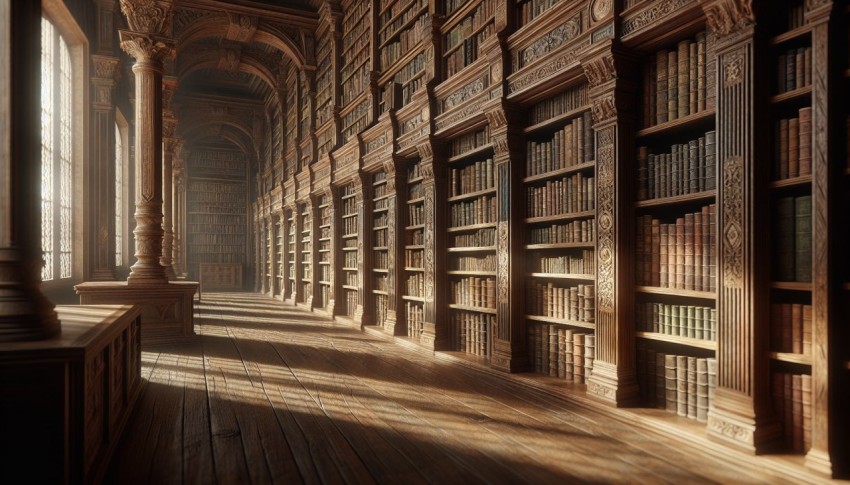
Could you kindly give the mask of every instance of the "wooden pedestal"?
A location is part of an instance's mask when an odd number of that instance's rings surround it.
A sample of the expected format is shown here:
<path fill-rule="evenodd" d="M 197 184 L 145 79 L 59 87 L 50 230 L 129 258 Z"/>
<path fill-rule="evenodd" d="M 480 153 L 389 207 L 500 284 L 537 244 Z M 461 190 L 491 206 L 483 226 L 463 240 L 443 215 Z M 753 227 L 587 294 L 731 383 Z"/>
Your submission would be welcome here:
<path fill-rule="evenodd" d="M 125 282 L 86 282 L 75 287 L 77 293 L 80 297 L 81 304 L 135 304 L 141 306 L 142 322 L 142 340 L 146 344 L 178 341 L 194 336 L 193 325 L 193 305 L 194 295 L 198 288 L 198 282 L 173 281 L 167 284 L 151 286 L 129 285 Z"/>
<path fill-rule="evenodd" d="M 54 338 L 41 341 L 0 344 L 0 477 L 0 483 L 96 483 L 100 481 L 139 394 L 141 383 L 141 308 L 132 305 L 56 306 L 61 323 L 61 333 Z"/>

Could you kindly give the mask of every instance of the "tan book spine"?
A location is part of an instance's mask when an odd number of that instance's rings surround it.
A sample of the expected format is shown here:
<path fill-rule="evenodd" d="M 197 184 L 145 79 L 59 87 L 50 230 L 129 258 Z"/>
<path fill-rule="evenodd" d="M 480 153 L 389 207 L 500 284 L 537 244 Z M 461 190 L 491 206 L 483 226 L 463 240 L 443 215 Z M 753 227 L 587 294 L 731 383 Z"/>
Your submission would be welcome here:
<path fill-rule="evenodd" d="M 787 137 L 788 141 L 788 178 L 799 176 L 799 118 L 792 118 L 788 120 L 788 133 Z"/>
<path fill-rule="evenodd" d="M 667 66 L 668 70 L 667 75 L 668 107 L 668 119 L 672 120 L 676 119 L 680 116 L 678 112 L 678 52 L 674 50 L 667 52 Z"/>
<path fill-rule="evenodd" d="M 792 375 L 792 448 L 794 452 L 799 453 L 803 452 L 803 423 L 802 382 L 801 375 Z"/>
<path fill-rule="evenodd" d="M 781 180 L 789 177 L 789 153 L 788 130 L 788 119 L 781 119 L 778 124 L 779 151 L 778 155 L 779 171 L 779 179 Z"/>
<path fill-rule="evenodd" d="M 799 110 L 799 127 L 798 131 L 799 135 L 798 147 L 799 151 L 799 161 L 798 165 L 799 169 L 798 174 L 802 176 L 811 174 L 812 154 L 812 111 L 811 107 L 806 107 Z"/>
<path fill-rule="evenodd" d="M 678 96 L 677 107 L 677 112 L 680 117 L 688 115 L 690 106 L 689 102 L 690 88 L 689 75 L 690 71 L 689 64 L 689 40 L 681 40 L 677 46 L 677 58 L 678 62 L 677 75 L 677 92 Z"/>
<path fill-rule="evenodd" d="M 791 332 L 792 336 L 791 341 L 791 352 L 799 354 L 802 354 L 803 325 L 802 304 L 794 303 L 790 305 L 791 307 Z"/>
<path fill-rule="evenodd" d="M 574 382 L 579 383 L 585 383 L 584 362 L 585 333 L 576 333 L 572 336 L 574 340 L 573 345 L 573 364 Z"/>

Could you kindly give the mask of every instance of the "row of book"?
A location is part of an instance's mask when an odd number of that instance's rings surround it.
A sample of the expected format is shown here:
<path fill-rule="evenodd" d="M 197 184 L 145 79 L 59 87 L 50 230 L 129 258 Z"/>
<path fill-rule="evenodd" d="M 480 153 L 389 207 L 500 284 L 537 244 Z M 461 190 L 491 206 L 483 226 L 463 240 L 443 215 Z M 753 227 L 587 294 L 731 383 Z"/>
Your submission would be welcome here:
<path fill-rule="evenodd" d="M 387 226 L 389 222 L 389 216 L 387 212 L 383 211 L 376 213 L 373 217 L 373 228 L 378 228 Z"/>
<path fill-rule="evenodd" d="M 795 197 L 781 197 L 776 200 L 776 209 L 773 213 L 774 219 L 773 277 L 779 281 L 811 282 L 812 278 L 812 195 Z"/>
<path fill-rule="evenodd" d="M 544 185 L 526 187 L 527 199 L 527 217 L 537 217 L 552 216 L 585 211 L 595 210 L 595 178 L 579 173 L 574 175 L 555 180 L 548 180 Z"/>
<path fill-rule="evenodd" d="M 529 314 L 551 318 L 590 323 L 595 322 L 595 285 L 582 285 L 563 287 L 550 282 L 548 283 L 528 282 L 526 286 L 526 306 Z"/>
<path fill-rule="evenodd" d="M 717 263 L 716 232 L 716 204 L 712 204 L 702 207 L 700 212 L 686 214 L 676 219 L 675 223 L 664 223 L 648 214 L 638 218 L 636 235 L 637 281 L 639 285 L 701 291 L 716 291 L 716 267 Z"/>
<path fill-rule="evenodd" d="M 807 304 L 791 303 L 772 303 L 770 316 L 771 332 L 770 344 L 773 351 L 808 355 L 812 355 L 812 306 Z"/>
<path fill-rule="evenodd" d="M 220 201 L 214 197 L 222 196 L 227 197 L 234 196 L 237 198 L 227 198 L 222 201 L 227 202 L 238 201 L 244 201 L 245 189 L 245 184 L 240 182 L 236 183 L 228 182 L 227 183 L 202 181 L 190 179 L 188 190 L 189 194 L 189 201 L 214 202 Z M 193 200 L 194 195 L 199 198 Z M 211 199 L 205 199 L 205 197 L 211 197 Z"/>
<path fill-rule="evenodd" d="M 373 230 L 373 246 L 378 247 L 386 247 L 388 244 L 388 230 L 385 226 L 384 228 Z"/>
<path fill-rule="evenodd" d="M 584 107 L 589 108 L 590 100 L 586 83 L 564 91 L 557 95 L 532 105 L 529 111 L 529 125 L 537 124 L 571 111 Z"/>
<path fill-rule="evenodd" d="M 204 233 L 189 232 L 187 240 L 190 245 L 199 244 L 215 244 L 238 245 L 244 245 L 246 240 L 244 232 L 239 234 L 229 233 Z"/>
<path fill-rule="evenodd" d="M 587 378 L 591 375 L 595 358 L 595 334 L 574 330 L 558 324 L 531 324 L 528 329 L 528 347 L 529 357 L 535 372 L 580 384 L 585 383 Z"/>
<path fill-rule="evenodd" d="M 715 82 L 716 73 L 715 46 L 715 35 L 711 32 L 700 32 L 692 39 L 686 39 L 679 42 L 675 49 L 657 51 L 654 57 L 649 60 L 644 71 L 643 92 L 644 96 L 643 125 L 647 127 L 673 120 L 692 114 L 713 109 L 715 105 Z"/>
<path fill-rule="evenodd" d="M 453 349 L 474 355 L 485 357 L 490 355 L 490 336 L 496 320 L 495 315 L 461 311 L 451 313 L 450 322 L 450 344 Z"/>
<path fill-rule="evenodd" d="M 405 249 L 405 267 L 411 268 L 420 268 L 423 266 L 424 258 L 424 251 L 420 249 L 410 250 L 412 249 Z"/>
<path fill-rule="evenodd" d="M 424 197 L 424 187 L 421 182 L 417 182 L 410 185 L 408 191 L 408 200 L 420 199 Z"/>
<path fill-rule="evenodd" d="M 345 279 L 344 284 L 347 286 L 354 287 L 359 287 L 358 276 L 356 272 L 346 272 L 345 275 Z"/>
<path fill-rule="evenodd" d="M 355 314 L 358 303 L 358 292 L 355 290 L 347 290 L 343 291 L 344 297 L 343 301 L 344 305 L 342 309 L 345 313 L 343 314 L 350 317 Z"/>
<path fill-rule="evenodd" d="M 312 283 L 308 282 L 301 282 L 302 290 L 302 301 L 309 300 L 312 296 Z M 309 275 L 307 275 L 303 278 L 310 279 Z"/>
<path fill-rule="evenodd" d="M 388 291 L 388 277 L 385 273 L 383 274 L 375 274 L 373 283 L 374 285 L 373 290 L 376 290 L 386 292 Z"/>
<path fill-rule="evenodd" d="M 346 237 L 343 241 L 343 248 L 356 248 L 358 243 L 358 239 L 352 235 L 346 235 Z"/>
<path fill-rule="evenodd" d="M 777 63 L 777 86 L 779 94 L 811 85 L 812 81 L 812 71 L 811 67 L 812 55 L 812 47 L 800 47 L 798 48 L 789 50 L 779 55 Z"/>
<path fill-rule="evenodd" d="M 415 338 L 419 338 L 421 336 L 424 329 L 424 307 L 421 303 L 417 303 L 408 301 L 405 304 L 407 331 L 407 336 Z"/>
<path fill-rule="evenodd" d="M 652 154 L 646 146 L 639 147 L 637 152 L 638 172 L 638 200 L 644 200 L 697 193 L 715 189 L 717 172 L 715 149 L 716 132 L 710 131 L 703 136 L 684 144 L 672 144 L 670 153 Z"/>
<path fill-rule="evenodd" d="M 812 107 L 805 107 L 799 110 L 797 118 L 781 119 L 776 123 L 775 149 L 776 153 L 773 166 L 773 178 L 779 180 L 812 174 Z"/>
<path fill-rule="evenodd" d="M 452 238 L 452 247 L 490 247 L 495 246 L 496 242 L 495 228 L 482 228 L 473 232 L 455 235 Z"/>
<path fill-rule="evenodd" d="M 419 272 L 408 275 L 407 280 L 407 290 L 406 295 L 410 296 L 419 297 L 424 297 L 424 273 Z"/>
<path fill-rule="evenodd" d="M 489 125 L 486 125 L 483 129 L 458 136 L 451 141 L 450 150 L 451 156 L 455 156 L 463 154 L 485 145 L 491 143 L 490 132 Z"/>
<path fill-rule="evenodd" d="M 193 244 L 190 248 L 190 253 L 203 254 L 220 254 L 218 253 L 243 254 L 245 251 L 245 244 L 232 245 L 218 244 L 213 245 L 205 244 Z"/>
<path fill-rule="evenodd" d="M 378 250 L 373 252 L 374 264 L 374 269 L 382 269 L 384 270 L 388 268 L 389 260 L 389 256 L 386 250 Z"/>
<path fill-rule="evenodd" d="M 243 225 L 239 223 L 230 224 L 212 223 L 207 221 L 218 220 L 218 216 L 192 214 L 193 223 L 187 224 L 187 233 L 196 233 L 198 232 L 218 234 L 230 234 L 234 235 L 243 234 L 245 230 Z"/>
<path fill-rule="evenodd" d="M 424 204 L 415 204 L 408 206 L 408 225 L 413 226 L 420 225 L 425 223 L 424 214 Z"/>
<path fill-rule="evenodd" d="M 357 214 L 358 210 L 358 203 L 355 197 L 349 197 L 342 200 L 342 207 L 343 215 L 350 215 Z"/>
<path fill-rule="evenodd" d="M 593 220 L 585 219 L 563 223 L 553 224 L 548 226 L 536 227 L 532 227 L 529 232 L 529 244 L 548 244 L 571 243 L 591 243 L 595 241 L 595 231 L 596 225 Z"/>
<path fill-rule="evenodd" d="M 424 245 L 424 229 L 420 228 L 418 229 L 410 230 L 408 234 L 409 234 L 409 240 L 408 244 L 415 245 Z"/>
<path fill-rule="evenodd" d="M 214 204 L 188 203 L 188 211 L 190 215 L 196 215 L 192 213 L 201 213 L 197 215 L 208 215 L 237 216 L 244 215 L 245 211 L 241 208 L 239 203 L 230 204 L 225 202 L 221 204 L 217 203 Z"/>
<path fill-rule="evenodd" d="M 489 254 L 482 256 L 458 256 L 451 259 L 451 269 L 459 271 L 496 271 L 497 262 L 495 254 Z"/>
<path fill-rule="evenodd" d="M 328 307 L 330 300 L 330 287 L 324 285 L 320 287 L 319 293 L 317 296 L 318 300 L 314 300 L 314 306 L 318 308 L 326 309 Z"/>
<path fill-rule="evenodd" d="M 519 5 L 518 16 L 519 26 L 527 25 L 526 24 L 559 2 L 561 0 L 527 0 L 526 2 Z"/>
<path fill-rule="evenodd" d="M 344 254 L 344 268 L 350 268 L 357 269 L 357 253 L 354 251 L 345 251 Z"/>
<path fill-rule="evenodd" d="M 409 3 L 399 0 L 389 9 L 383 12 L 380 17 L 380 34 L 379 38 L 381 45 L 394 36 L 398 29 L 408 23 L 415 15 L 419 13 L 423 6 L 427 5 L 427 0 L 418 0 Z M 402 38 L 408 32 L 412 30 L 424 30 L 422 23 L 422 17 L 427 18 L 428 14 L 427 9 L 423 16 L 411 27 L 401 34 Z M 404 11 L 403 15 L 398 15 L 402 10 L 403 5 Z M 411 48 L 416 42 L 407 45 Z"/>
<path fill-rule="evenodd" d="M 343 88 L 340 95 L 342 105 L 345 106 L 359 96 L 363 91 L 369 87 L 371 81 L 369 76 L 370 68 L 370 62 L 359 60 L 344 66 L 341 72 L 341 78 L 343 81 Z M 343 123 L 343 126 L 348 126 L 359 115 L 349 118 L 349 123 Z M 361 55 L 366 55 L 367 51 L 361 51 Z"/>
<path fill-rule="evenodd" d="M 452 168 L 450 172 L 450 196 L 456 196 L 495 188 L 495 169 L 492 157 L 486 159 L 477 161 L 462 168 Z"/>
<path fill-rule="evenodd" d="M 636 305 L 637 316 L 637 330 L 702 340 L 716 341 L 717 329 L 717 316 L 716 309 L 706 306 L 682 305 L 652 302 L 641 302 Z"/>
<path fill-rule="evenodd" d="M 331 267 L 328 265 L 321 265 L 320 268 L 320 281 L 325 282 L 330 282 L 332 277 Z"/>
<path fill-rule="evenodd" d="M 451 205 L 450 210 L 450 221 L 451 227 L 461 227 L 470 225 L 490 223 L 495 223 L 497 219 L 497 210 L 496 197 L 492 196 L 481 196 L 472 200 L 456 202 Z"/>
<path fill-rule="evenodd" d="M 495 0 L 483 0 L 475 9 L 474 11 L 462 20 L 447 33 L 445 35 L 445 50 L 450 50 L 461 42 L 469 37 L 493 17 L 495 4 Z"/>
<path fill-rule="evenodd" d="M 527 151 L 526 176 L 533 176 L 567 168 L 572 166 L 589 162 L 594 159 L 594 152 L 592 122 L 590 111 L 585 111 L 582 115 L 573 119 L 562 128 L 554 133 L 551 139 L 540 141 L 528 141 L 526 145 Z"/>
<path fill-rule="evenodd" d="M 357 217 L 343 218 L 343 235 L 356 235 L 359 231 L 359 227 Z"/>
<path fill-rule="evenodd" d="M 478 59 L 479 52 L 479 45 L 495 33 L 495 27 L 493 23 L 489 23 L 475 35 L 462 40 L 462 45 L 453 51 L 445 57 L 446 69 L 446 74 L 449 78 Z"/>
<path fill-rule="evenodd" d="M 469 277 L 464 277 L 451 281 L 451 287 L 452 303 L 467 306 L 483 308 L 496 308 L 496 282 L 494 278 Z"/>
<path fill-rule="evenodd" d="M 532 259 L 532 268 L 534 272 L 564 274 L 570 274 L 591 275 L 595 273 L 595 266 L 596 258 L 593 250 L 582 250 L 579 256 L 572 255 L 548 256 L 538 255 Z"/>
<path fill-rule="evenodd" d="M 354 111 L 343 117 L 342 122 L 342 131 L 343 143 L 347 142 L 351 137 L 364 130 L 371 122 L 372 119 L 369 100 L 367 97 Z"/>
<path fill-rule="evenodd" d="M 783 436 L 786 447 L 793 452 L 800 453 L 806 452 L 811 448 L 812 432 L 812 376 L 807 374 L 795 374 L 779 372 L 772 372 L 771 392 L 773 399 L 774 409 L 779 420 L 783 427 Z"/>
<path fill-rule="evenodd" d="M 715 358 L 705 358 L 683 355 L 665 354 L 639 344 L 638 349 L 638 375 L 643 396 L 648 404 L 683 417 L 703 422 L 707 421 L 708 412 L 712 405 L 717 385 L 717 362 Z"/>
<path fill-rule="evenodd" d="M 408 181 L 419 179 L 421 176 L 420 165 L 421 164 L 417 162 L 410 165 L 407 170 L 407 177 Z"/>

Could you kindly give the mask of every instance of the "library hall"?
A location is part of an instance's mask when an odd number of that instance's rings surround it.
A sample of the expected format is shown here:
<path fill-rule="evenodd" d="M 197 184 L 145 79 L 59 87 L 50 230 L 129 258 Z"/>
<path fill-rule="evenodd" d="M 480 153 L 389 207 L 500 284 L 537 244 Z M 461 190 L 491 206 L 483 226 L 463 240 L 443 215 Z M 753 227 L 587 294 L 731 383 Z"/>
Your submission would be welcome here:
<path fill-rule="evenodd" d="M 850 484 L 850 0 L 0 0 L 0 484 L 79 484 L 598 484 L 645 483 Z"/>

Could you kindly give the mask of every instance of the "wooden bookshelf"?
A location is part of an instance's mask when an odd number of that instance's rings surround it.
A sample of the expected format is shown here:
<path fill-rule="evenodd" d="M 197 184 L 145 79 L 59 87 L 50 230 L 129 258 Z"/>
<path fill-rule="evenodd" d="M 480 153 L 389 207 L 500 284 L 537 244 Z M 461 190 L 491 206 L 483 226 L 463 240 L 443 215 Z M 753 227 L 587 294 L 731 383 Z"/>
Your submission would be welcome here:
<path fill-rule="evenodd" d="M 359 229 L 357 194 L 354 184 L 347 184 L 341 188 L 341 196 L 342 226 L 338 232 L 342 235 L 342 262 L 339 276 L 342 289 L 341 300 L 338 304 L 337 314 L 352 318 L 359 303 L 358 287 L 359 281 L 358 274 L 360 263 L 358 259 Z"/>
<path fill-rule="evenodd" d="M 311 206 L 305 202 L 299 205 L 300 226 L 301 230 L 299 247 L 300 249 L 300 282 L 301 290 L 299 296 L 299 303 L 304 303 L 311 304 L 313 296 L 313 261 L 312 256 L 313 252 L 312 233 L 313 228 L 312 219 L 313 216 Z"/>
<path fill-rule="evenodd" d="M 390 254 L 388 246 L 389 230 L 389 215 L 388 211 L 390 195 L 387 191 L 387 176 L 386 172 L 381 171 L 373 174 L 371 178 L 372 182 L 371 192 L 373 197 L 372 232 L 372 276 L 373 282 L 372 289 L 373 306 L 375 313 L 375 324 L 383 327 L 387 322 L 389 299 L 388 300 L 389 277 L 388 271 Z"/>
<path fill-rule="evenodd" d="M 477 60 L 479 56 L 479 46 L 495 32 L 494 19 L 496 4 L 495 0 L 473 0 L 452 12 L 441 27 L 441 31 L 443 35 L 443 63 L 446 77 L 449 78 Z M 447 8 L 453 6 L 448 4 Z"/>
<path fill-rule="evenodd" d="M 447 268 L 450 297 L 449 333 L 451 349 L 476 355 L 486 358 L 490 357 L 492 332 L 496 311 L 496 252 L 494 247 L 492 251 L 458 252 L 454 250 L 473 240 L 484 232 L 495 231 L 496 214 L 495 169 L 488 127 L 458 135 L 449 143 L 448 174 L 448 194 L 447 205 L 449 217 L 449 227 L 448 264 Z M 494 246 L 496 241 L 488 242 L 488 246 Z"/>
<path fill-rule="evenodd" d="M 318 253 L 318 262 L 319 294 L 314 300 L 314 306 L 323 309 L 327 309 L 330 302 L 330 296 L 332 293 L 332 268 L 331 264 L 332 260 L 332 233 L 331 204 L 330 197 L 324 194 L 318 197 L 317 206 L 319 212 Z"/>
<path fill-rule="evenodd" d="M 405 307 L 406 335 L 416 340 L 420 338 L 424 330 L 424 309 L 425 283 L 424 254 L 426 249 L 424 243 L 424 191 L 419 160 L 415 160 L 406 165 L 406 211 L 402 215 L 405 223 L 409 224 L 403 232 L 404 250 L 404 280 L 401 288 L 402 297 Z"/>
<path fill-rule="evenodd" d="M 285 211 L 287 248 L 286 262 L 287 266 L 287 284 L 283 294 L 285 298 L 290 298 L 294 303 L 296 296 L 296 288 L 298 284 L 298 271 L 296 259 L 297 248 L 296 217 L 292 210 Z"/>
<path fill-rule="evenodd" d="M 274 284 L 272 291 L 273 296 L 280 296 L 284 293 L 285 279 L 285 254 L 287 243 L 285 237 L 283 221 L 279 218 L 275 218 L 273 226 L 275 241 L 274 247 L 276 256 L 273 274 Z"/>
<path fill-rule="evenodd" d="M 198 265 L 202 263 L 236 263 L 245 264 L 247 216 L 246 185 L 244 181 L 235 181 L 216 178 L 190 178 L 187 187 L 187 213 L 186 236 L 188 251 L 188 263 L 190 276 L 197 278 Z M 275 244 L 273 239 L 267 242 L 267 249 Z M 194 161 L 203 162 L 203 157 L 196 157 Z M 271 268 L 267 268 L 267 273 L 271 275 Z"/>

